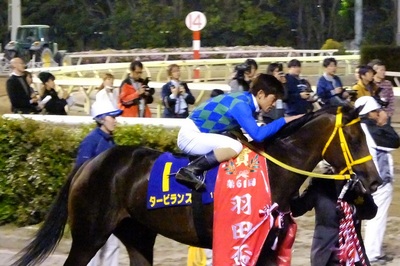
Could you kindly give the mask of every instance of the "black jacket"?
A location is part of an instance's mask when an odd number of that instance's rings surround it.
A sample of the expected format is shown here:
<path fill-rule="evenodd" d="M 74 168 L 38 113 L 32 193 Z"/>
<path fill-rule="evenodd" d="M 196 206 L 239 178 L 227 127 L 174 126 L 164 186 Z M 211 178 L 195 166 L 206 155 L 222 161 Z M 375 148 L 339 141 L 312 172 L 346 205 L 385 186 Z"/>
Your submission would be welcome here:
<path fill-rule="evenodd" d="M 24 77 L 22 76 L 11 75 L 7 81 L 6 86 L 7 91 L 11 104 L 11 108 L 13 113 L 21 113 L 23 114 L 38 113 L 37 104 L 31 104 L 30 102 L 32 93 L 34 93 L 33 89 L 28 85 Z"/>
<path fill-rule="evenodd" d="M 67 115 L 67 114 L 64 107 L 67 105 L 67 101 L 64 99 L 60 99 L 58 96 L 57 92 L 53 89 L 49 90 L 45 90 L 42 96 L 42 99 L 49 95 L 51 96 L 51 100 L 50 100 L 46 103 L 44 107 L 49 115 Z"/>
<path fill-rule="evenodd" d="M 177 100 L 178 99 L 172 99 L 169 97 L 172 93 L 171 90 L 172 82 L 167 82 L 162 88 L 161 95 L 164 107 L 163 116 L 165 118 L 174 118 L 178 117 L 180 118 L 184 118 L 188 117 L 189 113 L 188 108 L 186 108 L 184 113 L 180 114 L 176 114 L 175 111 L 175 107 Z M 187 105 L 194 104 L 195 102 L 195 98 L 190 91 L 186 83 L 181 83 L 184 87 L 187 94 L 186 98 L 184 99 Z"/>

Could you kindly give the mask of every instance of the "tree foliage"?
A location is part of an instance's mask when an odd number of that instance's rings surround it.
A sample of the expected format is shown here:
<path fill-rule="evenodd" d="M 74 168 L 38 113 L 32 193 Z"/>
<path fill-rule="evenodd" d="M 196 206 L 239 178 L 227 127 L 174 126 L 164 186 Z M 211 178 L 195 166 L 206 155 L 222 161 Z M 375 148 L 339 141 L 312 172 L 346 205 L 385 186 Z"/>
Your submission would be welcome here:
<path fill-rule="evenodd" d="M 177 0 L 104 0 L 100 1 L 90 0 L 22 0 L 22 24 L 47 24 L 53 27 L 59 47 L 71 51 L 108 48 L 119 49 L 191 46 L 192 34 L 186 27 L 184 21 L 186 16 L 190 11 L 197 10 L 206 14 L 208 24 L 201 32 L 202 46 L 268 45 L 273 46 L 289 46 L 297 48 L 320 48 L 328 38 L 341 41 L 354 39 L 354 0 L 300 0 L 296 1 L 278 0 L 199 0 L 195 1 Z M 363 0 L 364 28 L 363 44 L 392 44 L 395 38 L 396 15 L 395 0 Z M 9 38 L 7 23 L 7 1 L 0 1 L 0 36 L 4 45 Z"/>

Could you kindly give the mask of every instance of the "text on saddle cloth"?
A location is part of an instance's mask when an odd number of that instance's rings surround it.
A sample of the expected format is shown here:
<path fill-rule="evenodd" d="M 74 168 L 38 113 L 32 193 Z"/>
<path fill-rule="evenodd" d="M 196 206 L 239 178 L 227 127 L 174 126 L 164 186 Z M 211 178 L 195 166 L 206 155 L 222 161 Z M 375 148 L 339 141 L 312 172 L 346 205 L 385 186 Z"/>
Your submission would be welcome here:
<path fill-rule="evenodd" d="M 176 181 L 174 173 L 176 173 L 180 168 L 188 165 L 189 161 L 188 157 L 176 156 L 169 152 L 165 152 L 161 156 L 157 158 L 151 170 L 147 194 L 147 209 L 153 209 L 180 206 L 192 205 L 192 190 Z M 218 170 L 218 166 L 205 173 L 205 179 L 206 189 L 202 194 L 202 200 L 203 204 L 209 204 L 213 202 L 215 182 Z"/>

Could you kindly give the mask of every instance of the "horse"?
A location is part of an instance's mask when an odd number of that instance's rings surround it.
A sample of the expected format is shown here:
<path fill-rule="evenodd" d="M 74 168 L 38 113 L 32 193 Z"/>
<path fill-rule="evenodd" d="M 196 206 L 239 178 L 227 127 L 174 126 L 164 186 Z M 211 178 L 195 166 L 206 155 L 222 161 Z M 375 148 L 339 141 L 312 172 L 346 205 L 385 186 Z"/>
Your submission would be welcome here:
<path fill-rule="evenodd" d="M 72 171 L 53 204 L 44 222 L 33 239 L 20 253 L 20 258 L 12 265 L 16 266 L 37 265 L 53 252 L 62 237 L 68 218 L 72 237 L 71 249 L 64 265 L 72 266 L 85 266 L 113 233 L 127 248 L 131 265 L 153 265 L 153 247 L 158 234 L 188 245 L 206 248 L 212 248 L 213 203 L 202 206 L 202 220 L 203 227 L 200 235 L 196 229 L 193 206 L 187 206 L 157 209 L 149 211 L 146 207 L 146 197 L 149 175 L 154 162 L 163 152 L 140 146 L 118 146 L 102 153 L 79 168 Z M 358 110 L 351 108 L 334 108 L 324 108 L 306 115 L 285 125 L 275 136 L 257 145 L 278 161 L 304 171 L 312 171 L 321 160 L 325 159 L 337 172 L 350 173 L 360 181 L 353 189 L 359 193 L 373 193 L 382 182 L 372 160 L 366 158 L 370 157 L 364 134 L 359 123 Z M 279 205 L 279 212 L 290 213 L 290 200 L 297 193 L 307 176 L 286 169 L 267 159 L 273 201 Z M 256 265 L 276 265 L 276 252 L 270 248 L 277 234 L 281 240 L 286 232 L 284 228 L 268 235 Z M 284 220 L 291 218 L 286 215 Z"/>

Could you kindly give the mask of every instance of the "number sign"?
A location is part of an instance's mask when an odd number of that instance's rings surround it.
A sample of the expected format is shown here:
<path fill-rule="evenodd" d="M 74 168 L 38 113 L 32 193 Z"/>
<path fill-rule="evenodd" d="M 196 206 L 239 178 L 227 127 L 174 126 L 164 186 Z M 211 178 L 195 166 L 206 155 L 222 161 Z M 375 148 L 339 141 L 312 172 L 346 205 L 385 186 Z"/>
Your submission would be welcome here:
<path fill-rule="evenodd" d="M 205 16 L 202 12 L 196 11 L 192 11 L 194 12 L 191 12 L 186 16 L 185 23 L 188 28 L 192 31 L 199 31 L 201 30 L 206 26 L 207 20 Z"/>

